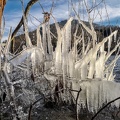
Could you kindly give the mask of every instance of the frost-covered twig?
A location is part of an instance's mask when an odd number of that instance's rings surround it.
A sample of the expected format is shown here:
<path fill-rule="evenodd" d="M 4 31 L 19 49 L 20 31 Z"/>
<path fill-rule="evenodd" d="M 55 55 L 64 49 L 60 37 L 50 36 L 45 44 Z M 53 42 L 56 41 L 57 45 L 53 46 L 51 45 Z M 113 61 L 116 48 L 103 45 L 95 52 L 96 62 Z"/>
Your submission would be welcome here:
<path fill-rule="evenodd" d="M 21 1 L 23 14 L 23 26 L 25 34 L 26 46 L 28 47 L 32 47 L 32 43 L 29 35 L 27 23 L 27 19 L 25 15 L 24 8 L 24 4 L 22 0 Z"/>
<path fill-rule="evenodd" d="M 3 73 L 5 78 L 5 80 L 7 87 L 6 85 L 8 96 L 9 94 L 10 103 L 11 109 L 12 107 L 13 115 L 12 113 L 13 120 L 17 120 L 17 109 L 15 101 L 15 98 L 14 87 L 9 77 L 6 69 L 7 68 L 6 64 L 8 63 L 4 63 Z"/>

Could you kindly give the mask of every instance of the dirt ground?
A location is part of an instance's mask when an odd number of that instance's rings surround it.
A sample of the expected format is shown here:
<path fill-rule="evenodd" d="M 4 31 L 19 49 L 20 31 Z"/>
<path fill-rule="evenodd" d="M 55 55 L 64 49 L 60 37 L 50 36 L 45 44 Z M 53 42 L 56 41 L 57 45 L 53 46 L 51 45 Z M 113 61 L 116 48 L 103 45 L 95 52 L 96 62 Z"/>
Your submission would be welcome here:
<path fill-rule="evenodd" d="M 33 115 L 31 120 L 76 120 L 76 115 L 75 108 L 74 108 L 70 106 L 61 106 L 63 107 L 47 108 L 42 108 L 36 111 L 36 110 L 34 111 L 33 109 L 34 117 Z M 108 107 L 106 108 L 99 114 L 98 115 L 94 120 L 120 120 L 120 113 L 119 109 Z M 79 116 L 79 120 L 91 120 L 91 118 L 96 114 L 94 113 L 90 113 L 85 109 L 83 110 L 81 110 L 81 112 Z M 35 115 L 36 113 L 36 117 Z"/>
<path fill-rule="evenodd" d="M 51 108 L 49 107 L 45 107 L 33 108 L 31 114 L 31 120 L 76 120 L 76 115 L 75 108 L 73 108 L 70 106 L 63 106 L 59 107 L 55 106 L 57 107 L 53 107 Z M 94 120 L 120 120 L 120 113 L 118 109 L 114 108 L 110 109 L 112 108 L 109 107 L 105 109 L 99 114 L 98 115 Z M 90 113 L 87 112 L 89 111 L 83 110 L 82 109 L 79 117 L 80 119 L 78 120 L 92 120 L 90 119 L 94 116 L 95 112 L 94 114 Z M 5 114 L 4 117 L 0 117 L 0 120 L 13 120 L 9 118 L 9 114 Z M 20 120 L 28 120 L 28 115 L 26 118 Z"/>

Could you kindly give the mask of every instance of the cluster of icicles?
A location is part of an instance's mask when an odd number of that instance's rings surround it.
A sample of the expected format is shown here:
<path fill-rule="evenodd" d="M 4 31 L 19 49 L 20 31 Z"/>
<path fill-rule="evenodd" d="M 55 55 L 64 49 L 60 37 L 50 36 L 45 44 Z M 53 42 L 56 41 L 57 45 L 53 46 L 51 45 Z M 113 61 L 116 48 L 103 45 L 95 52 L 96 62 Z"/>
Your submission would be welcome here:
<path fill-rule="evenodd" d="M 32 45 L 30 38 L 28 34 L 27 25 L 24 20 L 25 27 L 26 47 L 22 52 L 15 56 L 13 58 L 9 56 L 9 60 L 11 64 L 17 67 L 21 64 L 26 60 L 30 59 L 32 64 L 32 70 L 34 74 L 39 74 L 38 72 L 42 65 L 44 65 L 44 69 L 47 70 L 47 69 L 51 69 L 51 74 L 50 74 L 46 72 L 49 76 L 48 80 L 50 80 L 54 78 L 54 76 L 61 75 L 63 76 L 63 80 L 64 88 L 66 83 L 71 82 L 72 84 L 72 88 L 70 89 L 79 90 L 80 86 L 82 90 L 79 96 L 78 103 L 81 104 L 79 107 L 86 107 L 91 111 L 95 111 L 103 105 L 103 103 L 108 102 L 120 96 L 119 92 L 120 88 L 120 84 L 115 82 L 114 79 L 113 70 L 117 60 L 119 57 L 117 54 L 113 61 L 108 64 L 106 64 L 106 63 L 113 52 L 117 50 L 120 44 L 119 42 L 112 51 L 110 50 L 113 37 L 115 41 L 116 39 L 117 31 L 112 32 L 109 36 L 105 38 L 100 42 L 95 44 L 94 48 L 90 46 L 91 42 L 89 40 L 87 44 L 85 44 L 84 35 L 84 30 L 82 30 L 82 32 L 80 36 L 76 36 L 77 30 L 75 31 L 74 36 L 74 42 L 71 46 L 71 23 L 73 20 L 72 16 L 63 27 L 64 28 L 60 28 L 58 23 L 55 20 L 55 24 L 57 32 L 57 44 L 55 50 L 56 51 L 53 51 L 53 47 L 51 41 L 51 36 L 50 25 L 45 23 L 38 26 L 37 31 L 36 29 L 37 37 L 37 45 L 35 46 Z M 77 45 L 81 43 L 83 46 L 81 52 L 77 52 L 79 51 L 77 47 Z M 104 51 L 104 47 L 106 42 L 108 43 L 108 52 Z M 112 105 L 119 107 L 119 105 L 120 101 L 115 101 Z M 76 100 L 77 94 L 78 93 L 74 92 L 73 91 L 73 95 Z M 6 50 L 6 54 L 8 54 L 9 44 L 8 44 Z M 42 36 L 40 33 L 40 27 L 42 27 Z M 28 67 L 29 68 L 29 62 L 27 63 Z M 7 42 L 10 43 L 10 40 Z M 20 68 L 24 70 L 24 68 Z"/>

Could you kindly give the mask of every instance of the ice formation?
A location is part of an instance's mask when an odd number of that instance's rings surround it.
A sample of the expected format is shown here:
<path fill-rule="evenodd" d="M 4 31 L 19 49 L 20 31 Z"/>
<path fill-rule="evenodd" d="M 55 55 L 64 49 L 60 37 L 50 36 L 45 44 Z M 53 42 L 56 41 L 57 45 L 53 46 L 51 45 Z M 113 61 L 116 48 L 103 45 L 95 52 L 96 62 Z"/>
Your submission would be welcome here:
<path fill-rule="evenodd" d="M 120 91 L 120 84 L 112 81 L 105 81 L 98 79 L 89 80 L 91 79 L 85 79 L 87 80 L 77 81 L 71 81 L 73 82 L 72 87 L 73 89 L 79 91 L 79 87 L 80 88 L 83 90 L 80 93 L 79 100 L 78 98 L 79 109 L 82 105 L 82 108 L 86 108 L 87 107 L 89 111 L 93 112 L 97 112 L 100 107 L 102 107 L 103 104 L 111 101 L 114 100 L 114 99 L 119 97 L 120 95 L 118 92 L 119 89 Z M 120 100 L 119 100 L 115 102 L 111 105 L 114 106 L 119 107 L 120 103 Z M 77 95 L 78 94 L 74 93 L 73 94 L 76 100 Z"/>
<path fill-rule="evenodd" d="M 118 91 L 120 90 L 120 84 L 115 82 L 114 83 L 114 79 L 113 70 L 116 62 L 119 57 L 119 55 L 117 55 L 111 63 L 107 64 L 107 62 L 112 53 L 119 47 L 120 43 L 119 42 L 113 50 L 109 49 L 111 48 L 112 38 L 116 39 L 116 37 L 117 31 L 112 32 L 109 36 L 105 38 L 100 42 L 99 43 L 93 42 L 93 43 L 92 47 L 90 42 L 89 40 L 86 46 L 85 42 L 84 33 L 84 28 L 92 37 L 93 41 L 96 39 L 96 33 L 93 28 L 92 30 L 86 26 L 83 22 L 78 19 L 79 23 L 81 23 L 83 27 L 81 34 L 77 37 L 76 30 L 74 36 L 74 42 L 72 46 L 71 42 L 71 23 L 73 19 L 73 17 L 71 17 L 64 26 L 62 29 L 59 25 L 54 18 L 57 31 L 57 44 L 55 50 L 56 51 L 53 51 L 53 47 L 51 42 L 50 25 L 46 23 L 41 24 L 37 29 L 36 34 L 37 32 L 37 45 L 33 46 L 29 37 L 28 31 L 27 28 L 26 24 L 24 21 L 25 29 L 26 43 L 26 48 L 21 52 L 16 55 L 10 56 L 9 53 L 9 44 L 7 45 L 6 52 L 7 58 L 10 63 L 16 67 L 17 67 L 23 63 L 26 63 L 27 58 L 29 63 L 26 69 L 27 69 L 31 70 L 29 68 L 30 61 L 31 63 L 32 69 L 32 73 L 37 75 L 37 76 L 41 75 L 40 72 L 43 72 L 44 79 L 45 78 L 52 84 L 54 81 L 55 85 L 58 80 L 63 83 L 63 87 L 65 90 L 67 85 L 72 83 L 72 87 L 69 86 L 69 89 L 77 90 L 78 91 L 81 87 L 82 91 L 80 93 L 78 100 L 78 104 L 79 104 L 81 104 L 83 108 L 86 107 L 91 111 L 93 112 L 98 110 L 103 104 L 104 103 L 108 102 L 118 97 L 119 97 Z M 104 51 L 104 47 L 106 42 L 108 42 L 108 52 Z M 118 108 L 119 106 L 120 101 L 116 101 L 111 105 L 116 105 Z M 72 93 L 74 97 L 75 100 L 76 98 L 78 93 L 73 91 Z M 82 49 L 80 52 L 77 47 L 80 44 L 82 44 Z M 40 27 L 42 27 L 42 36 L 40 32 L 40 31 Z M 78 109 L 79 111 L 81 107 L 78 105 Z M 61 94 L 66 96 L 69 94 Z M 61 77 L 63 78 L 59 80 L 60 76 Z"/>

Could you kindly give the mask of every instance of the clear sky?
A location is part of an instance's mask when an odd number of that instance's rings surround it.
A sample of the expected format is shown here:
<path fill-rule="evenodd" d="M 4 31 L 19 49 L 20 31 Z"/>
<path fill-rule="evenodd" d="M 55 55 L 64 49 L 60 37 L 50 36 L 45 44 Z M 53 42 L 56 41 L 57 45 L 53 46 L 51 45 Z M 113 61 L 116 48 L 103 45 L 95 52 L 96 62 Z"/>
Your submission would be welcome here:
<path fill-rule="evenodd" d="M 98 16 L 95 18 L 94 22 L 99 23 L 99 22 L 106 25 L 108 24 L 113 25 L 119 25 L 120 27 L 120 0 L 105 0 L 105 2 L 106 4 L 103 3 L 99 5 L 100 6 L 96 8 L 100 11 L 101 16 L 100 18 L 100 15 L 97 15 L 98 13 L 97 12 L 95 13 L 91 12 L 91 15 L 95 14 Z M 3 40 L 6 39 L 9 32 L 10 26 L 14 30 L 15 26 L 16 27 L 20 20 L 22 16 L 22 6 L 20 0 L 7 0 L 7 2 L 4 10 L 5 24 L 5 33 L 3 39 Z M 71 8 L 72 7 L 68 7 L 68 0 L 55 0 L 55 2 L 53 10 L 53 15 L 57 20 L 58 21 L 64 20 L 69 18 L 69 12 L 72 11 Z M 35 3 L 30 11 L 30 13 L 28 21 L 29 29 L 30 31 L 36 29 L 36 26 L 40 24 L 39 20 L 40 21 L 42 22 L 43 14 L 42 14 L 43 12 L 38 2 L 36 3 Z M 84 3 L 82 2 L 79 4 L 78 5 L 78 1 L 84 1 L 82 0 L 73 0 L 75 8 L 78 12 L 78 9 L 82 17 L 80 18 L 87 21 L 87 14 L 83 6 L 80 6 Z M 39 0 L 43 7 L 45 12 L 46 11 L 49 12 L 51 8 L 52 4 L 52 0 Z M 90 9 L 92 6 L 91 0 L 85 0 L 88 2 L 89 6 Z M 24 7 L 26 6 L 29 1 L 30 0 L 24 0 Z M 96 0 L 97 3 L 98 4 L 99 4 L 101 0 Z M 36 17 L 39 21 L 33 18 Z M 72 16 L 74 14 L 71 12 Z M 103 20 L 102 21 L 102 22 L 99 21 Z M 101 18 L 103 19 L 100 19 Z M 51 21 L 52 23 L 52 20 Z"/>

